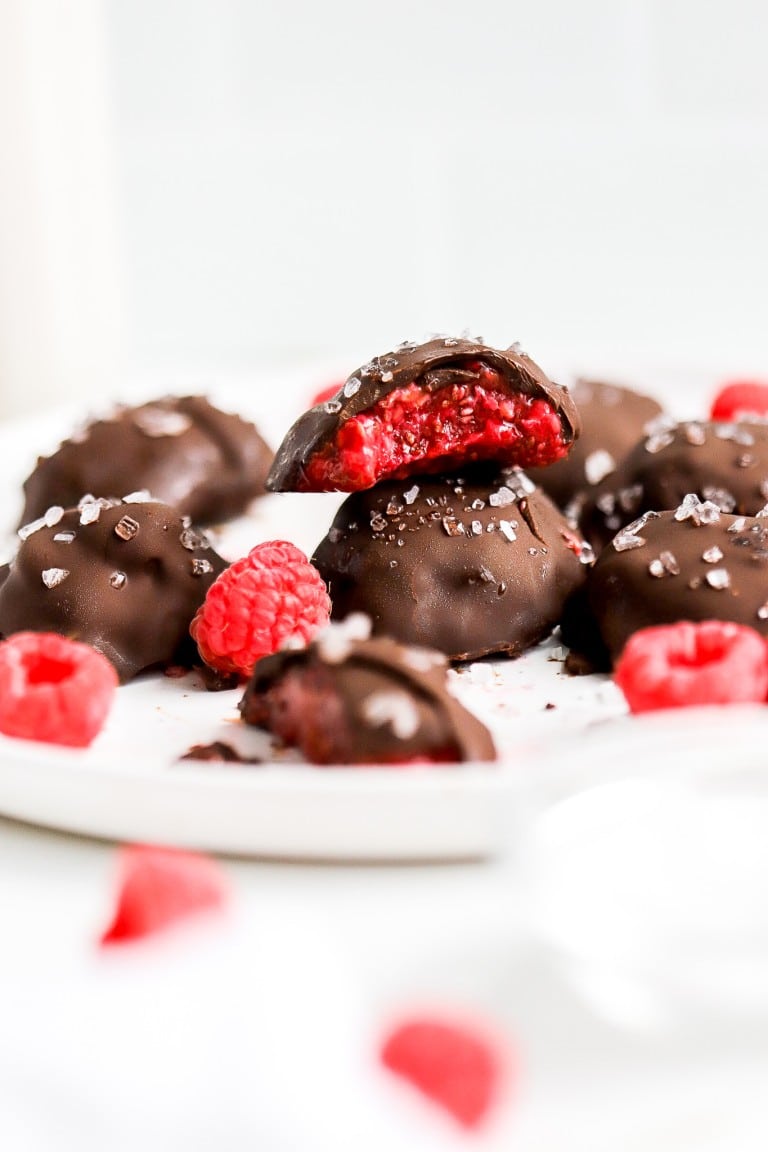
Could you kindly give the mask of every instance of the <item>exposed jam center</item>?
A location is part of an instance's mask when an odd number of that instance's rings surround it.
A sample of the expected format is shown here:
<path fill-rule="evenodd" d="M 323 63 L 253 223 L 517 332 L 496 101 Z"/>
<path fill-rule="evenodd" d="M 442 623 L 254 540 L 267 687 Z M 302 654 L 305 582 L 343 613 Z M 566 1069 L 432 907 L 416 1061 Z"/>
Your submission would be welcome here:
<path fill-rule="evenodd" d="M 331 442 L 307 461 L 302 490 L 356 491 L 371 487 L 384 477 L 402 478 L 415 473 L 434 473 L 458 468 L 467 463 L 492 460 L 504 466 L 534 467 L 548 465 L 566 456 L 570 447 L 557 411 L 546 399 L 505 391 L 500 374 L 484 364 L 469 364 L 466 370 L 477 372 L 476 378 L 454 383 L 430 392 L 415 382 L 389 393 L 363 412 L 344 421 Z"/>

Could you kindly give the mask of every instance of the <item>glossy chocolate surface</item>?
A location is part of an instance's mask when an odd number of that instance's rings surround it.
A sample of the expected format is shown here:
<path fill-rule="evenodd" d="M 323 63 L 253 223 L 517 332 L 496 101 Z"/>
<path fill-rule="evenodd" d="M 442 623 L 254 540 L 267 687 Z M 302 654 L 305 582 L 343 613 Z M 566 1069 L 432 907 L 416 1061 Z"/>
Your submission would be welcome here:
<path fill-rule="evenodd" d="M 545 637 L 559 621 L 565 599 L 585 579 L 585 568 L 578 556 L 580 541 L 550 500 L 520 472 L 485 467 L 449 475 L 386 482 L 346 499 L 312 560 L 329 586 L 334 620 L 361 611 L 372 619 L 375 632 L 391 635 L 400 641 L 438 648 L 457 661 L 495 653 L 519 654 Z"/>

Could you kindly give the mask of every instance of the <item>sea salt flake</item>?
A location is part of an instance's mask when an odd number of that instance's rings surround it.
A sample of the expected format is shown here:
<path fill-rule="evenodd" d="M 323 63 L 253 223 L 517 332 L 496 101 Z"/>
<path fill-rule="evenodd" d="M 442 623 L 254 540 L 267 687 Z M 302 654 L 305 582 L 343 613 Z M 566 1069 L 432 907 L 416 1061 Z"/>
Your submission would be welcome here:
<path fill-rule="evenodd" d="M 192 575 L 196 577 L 209 574 L 213 571 L 213 567 L 209 560 L 202 558 L 195 558 L 192 560 L 191 567 Z"/>
<path fill-rule="evenodd" d="M 35 533 L 46 526 L 45 523 L 45 519 L 41 517 L 19 528 L 17 534 L 22 542 L 25 541 Z"/>
<path fill-rule="evenodd" d="M 343 662 L 349 654 L 355 642 L 369 640 L 372 629 L 372 622 L 369 616 L 363 613 L 352 613 L 344 621 L 327 625 L 316 637 L 315 644 L 320 658 L 327 663 L 334 664 Z"/>
<path fill-rule="evenodd" d="M 41 575 L 43 583 L 49 590 L 61 584 L 70 574 L 69 570 L 63 568 L 53 567 L 42 571 Z"/>
<path fill-rule="evenodd" d="M 452 517 L 442 517 L 442 526 L 447 535 L 451 537 L 455 537 L 466 534 L 463 522 L 459 521 Z"/>
<path fill-rule="evenodd" d="M 402 662 L 413 670 L 422 673 L 427 672 L 438 666 L 443 666 L 446 662 L 443 654 L 431 649 L 417 646 L 412 646 L 403 651 Z"/>
<path fill-rule="evenodd" d="M 478 520 L 472 520 L 471 525 L 472 535 L 478 536 L 482 534 L 483 530 L 482 522 Z"/>
<path fill-rule="evenodd" d="M 675 576 L 680 574 L 680 567 L 679 563 L 674 555 L 671 551 L 665 550 L 660 552 L 659 558 L 663 566 L 666 573 L 670 575 Z"/>
<path fill-rule="evenodd" d="M 695 493 L 688 493 L 674 513 L 674 519 L 680 523 L 691 518 L 696 526 L 700 526 L 717 522 L 720 518 L 720 509 L 710 501 L 701 502 Z"/>
<path fill-rule="evenodd" d="M 408 505 L 412 505 L 416 499 L 419 493 L 419 489 L 418 485 L 413 485 L 413 487 L 403 493 L 403 498 L 407 506 Z"/>
<path fill-rule="evenodd" d="M 702 554 L 702 560 L 707 563 L 717 563 L 723 559 L 723 553 L 719 547 L 715 545 L 706 550 Z"/>
<path fill-rule="evenodd" d="M 358 377 L 352 376 L 344 384 L 342 389 L 344 397 L 349 398 L 353 397 L 360 389 L 362 381 Z"/>
<path fill-rule="evenodd" d="M 485 566 L 480 566 L 478 572 L 480 579 L 483 583 L 495 583 L 495 578 L 489 569 Z"/>
<path fill-rule="evenodd" d="M 659 557 L 650 562 L 648 566 L 648 570 L 650 575 L 656 578 L 660 578 L 663 577 L 665 572 L 663 564 Z"/>
<path fill-rule="evenodd" d="M 330 543 L 335 544 L 341 541 L 344 535 L 343 531 L 337 527 L 331 527 L 328 532 L 328 536 Z"/>
<path fill-rule="evenodd" d="M 396 498 L 392 498 L 389 502 L 386 508 L 386 515 L 390 517 L 396 517 L 403 512 L 403 505 Z"/>
<path fill-rule="evenodd" d="M 639 534 L 649 520 L 659 517 L 659 512 L 649 511 L 628 525 L 614 537 L 612 543 L 615 551 L 620 552 L 631 550 L 644 546 L 646 542 Z"/>
<path fill-rule="evenodd" d="M 53 527 L 58 524 L 64 515 L 64 511 L 63 507 L 54 505 L 48 508 L 43 517 L 43 520 L 46 527 Z"/>
<path fill-rule="evenodd" d="M 191 528 L 185 527 L 179 535 L 179 541 L 184 549 L 189 551 L 193 551 L 199 548 L 206 548 L 210 547 L 209 542 L 205 535 Z"/>
<path fill-rule="evenodd" d="M 109 578 L 109 582 L 110 586 L 116 589 L 120 589 L 124 587 L 128 578 L 125 573 L 121 571 L 114 571 Z"/>
<path fill-rule="evenodd" d="M 584 565 L 592 565 L 596 560 L 596 554 L 592 545 L 585 541 L 581 543 L 578 555 L 580 563 Z"/>
<path fill-rule="evenodd" d="M 367 697 L 362 703 L 361 710 L 364 718 L 374 727 L 389 726 L 397 739 L 406 740 L 414 736 L 419 727 L 419 712 L 413 701 L 404 692 L 376 692 Z"/>
<path fill-rule="evenodd" d="M 744 530 L 746 523 L 746 517 L 739 517 L 726 529 L 730 533 L 738 533 Z"/>
<path fill-rule="evenodd" d="M 122 502 L 126 504 L 134 504 L 150 502 L 154 502 L 150 492 L 146 489 L 133 491 L 122 497 Z"/>
<path fill-rule="evenodd" d="M 720 568 L 708 572 L 705 578 L 708 585 L 716 590 L 723 590 L 730 587 L 730 575 L 726 569 Z"/>
<path fill-rule="evenodd" d="M 615 470 L 616 462 L 612 455 L 604 449 L 599 449 L 589 454 L 584 463 L 584 471 L 587 482 L 591 485 L 596 485 Z"/>
<path fill-rule="evenodd" d="M 138 534 L 140 526 L 136 520 L 128 516 L 123 516 L 114 527 L 114 534 L 124 541 L 130 541 Z"/>
<path fill-rule="evenodd" d="M 101 504 L 97 500 L 92 500 L 85 503 L 80 506 L 80 525 L 85 526 L 95 523 L 99 520 L 102 508 Z"/>
<path fill-rule="evenodd" d="M 685 438 L 690 445 L 695 446 L 703 446 L 706 442 L 706 431 L 702 424 L 695 422 L 690 422 L 683 425 L 683 431 Z"/>
<path fill-rule="evenodd" d="M 193 426 L 192 421 L 186 414 L 161 407 L 150 407 L 137 411 L 133 417 L 133 421 L 138 428 L 148 436 L 155 438 L 179 436 Z"/>
<path fill-rule="evenodd" d="M 496 491 L 489 494 L 488 503 L 493 507 L 504 507 L 515 502 L 517 498 L 515 493 L 508 486 L 502 486 Z"/>
<path fill-rule="evenodd" d="M 338 414 L 341 410 L 342 405 L 340 400 L 329 400 L 322 406 L 326 414 L 333 415 Z"/>
<path fill-rule="evenodd" d="M 517 539 L 516 534 L 512 525 L 512 522 L 505 520 L 499 520 L 499 530 L 508 542 L 513 542 Z"/>
<path fill-rule="evenodd" d="M 657 454 L 665 448 L 671 445 L 674 441 L 674 435 L 670 432 L 662 432 L 653 435 L 646 440 L 645 445 L 646 451 L 651 454 Z"/>
<path fill-rule="evenodd" d="M 76 538 L 76 534 L 74 531 L 67 530 L 56 533 L 53 537 L 53 542 L 62 543 L 71 543 Z"/>
<path fill-rule="evenodd" d="M 388 370 L 381 373 L 381 379 L 382 383 L 389 383 L 393 381 L 393 371 Z"/>
<path fill-rule="evenodd" d="M 768 619 L 768 600 L 757 610 L 757 617 L 762 620 Z"/>
<path fill-rule="evenodd" d="M 370 526 L 373 532 L 377 533 L 386 531 L 388 526 L 388 522 L 381 513 L 375 512 L 371 514 Z"/>

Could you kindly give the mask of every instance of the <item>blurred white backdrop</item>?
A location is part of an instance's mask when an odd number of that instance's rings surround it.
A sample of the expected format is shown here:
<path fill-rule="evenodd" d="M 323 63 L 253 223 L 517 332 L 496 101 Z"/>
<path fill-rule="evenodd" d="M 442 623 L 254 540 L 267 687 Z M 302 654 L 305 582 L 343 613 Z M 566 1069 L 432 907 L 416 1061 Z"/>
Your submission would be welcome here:
<path fill-rule="evenodd" d="M 69 176 L 79 181 L 93 220 L 80 220 L 68 266 L 72 284 L 51 288 L 49 308 L 68 308 L 84 368 L 73 371 L 73 354 L 47 367 L 4 354 L 3 326 L 18 326 L 10 277 L 25 254 L 10 252 L 8 217 L 0 243 L 0 381 L 6 411 L 53 392 L 113 392 L 123 377 L 257 372 L 265 364 L 330 361 L 346 367 L 411 335 L 468 328 L 500 343 L 519 339 L 534 356 L 583 367 L 664 362 L 728 372 L 768 370 L 763 281 L 768 259 L 768 73 L 765 68 L 768 30 L 760 0 L 481 0 L 470 6 L 451 0 L 390 0 L 385 6 L 342 0 L 280 2 L 273 0 L 3 0 L 3 11 L 50 14 L 69 28 L 47 99 L 59 112 L 58 130 L 71 141 Z M 57 204 L 40 211 L 19 194 L 11 203 L 14 233 L 40 240 L 40 219 L 50 231 Z M 77 247 L 95 249 L 102 292 L 93 300 L 78 279 Z M 30 67 L 2 99 L 18 101 L 38 77 Z M 44 188 L 52 161 L 42 140 L 36 179 Z M 7 193 L 10 145 L 0 147 L 0 167 Z M 79 105 L 66 95 L 87 85 L 89 97 Z M 33 369 L 42 375 L 37 390 L 24 377 Z M 17 112 L 9 127 L 26 128 Z"/>

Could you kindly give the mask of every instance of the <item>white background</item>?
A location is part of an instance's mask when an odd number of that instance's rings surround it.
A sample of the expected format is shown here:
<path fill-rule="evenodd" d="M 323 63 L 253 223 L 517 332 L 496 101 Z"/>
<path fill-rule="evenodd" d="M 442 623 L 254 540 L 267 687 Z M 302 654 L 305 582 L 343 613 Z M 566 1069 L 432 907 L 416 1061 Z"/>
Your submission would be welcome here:
<path fill-rule="evenodd" d="M 497 343 L 518 339 L 539 360 L 572 360 L 575 367 L 670 363 L 725 372 L 768 370 L 764 277 L 768 254 L 768 85 L 765 10 L 757 0 L 581 0 L 504 0 L 403 2 L 211 0 L 3 0 L 6 130 L 0 141 L 5 226 L 0 226 L 0 383 L 6 410 L 23 408 L 57 394 L 102 395 L 129 376 L 261 372 L 268 363 L 329 362 L 344 370 L 409 336 L 468 327 Z M 34 157 L 20 160 L 20 137 Z M 41 363 L 40 349 L 60 348 Z"/>

